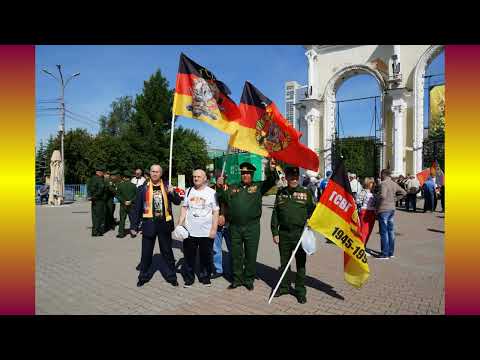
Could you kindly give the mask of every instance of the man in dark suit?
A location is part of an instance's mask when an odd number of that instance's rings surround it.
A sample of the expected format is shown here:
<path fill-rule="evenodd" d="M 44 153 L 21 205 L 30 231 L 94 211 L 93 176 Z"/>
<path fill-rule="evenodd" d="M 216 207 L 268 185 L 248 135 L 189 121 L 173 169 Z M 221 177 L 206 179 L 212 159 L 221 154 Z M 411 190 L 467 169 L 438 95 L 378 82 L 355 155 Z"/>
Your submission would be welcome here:
<path fill-rule="evenodd" d="M 150 171 L 150 175 L 151 179 L 142 186 L 137 193 L 136 204 L 135 229 L 141 219 L 142 223 L 142 250 L 140 271 L 137 286 L 142 286 L 151 279 L 149 271 L 152 261 L 154 246 L 158 236 L 160 251 L 167 264 L 168 272 L 166 275 L 167 281 L 173 286 L 178 286 L 177 276 L 176 275 L 174 253 L 173 255 L 171 233 L 174 229 L 173 215 L 172 210 L 172 203 L 176 205 L 180 205 L 181 199 L 177 193 L 175 193 L 173 187 L 161 179 L 162 173 L 162 167 L 156 164 L 151 166 Z"/>

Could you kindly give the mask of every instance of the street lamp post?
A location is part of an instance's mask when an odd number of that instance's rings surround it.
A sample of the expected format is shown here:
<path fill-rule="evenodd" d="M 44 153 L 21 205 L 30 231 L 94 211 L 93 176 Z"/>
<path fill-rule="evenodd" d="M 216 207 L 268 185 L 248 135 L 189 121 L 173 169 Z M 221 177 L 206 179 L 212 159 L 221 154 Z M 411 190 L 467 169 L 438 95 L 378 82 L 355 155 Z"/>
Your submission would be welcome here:
<path fill-rule="evenodd" d="M 65 88 L 70 80 L 75 77 L 81 74 L 78 72 L 72 75 L 64 83 L 63 75 L 61 69 L 61 64 L 56 65 L 60 76 L 60 80 L 54 75 L 46 69 L 42 69 L 43 72 L 51 76 L 59 82 L 61 86 L 60 110 L 61 112 L 60 125 L 59 129 L 61 142 L 61 151 L 62 171 L 63 183 L 62 181 L 63 191 L 64 195 L 64 184 L 65 180 L 64 169 L 65 169 L 64 162 L 64 140 L 65 118 L 65 107 L 64 94 Z"/>

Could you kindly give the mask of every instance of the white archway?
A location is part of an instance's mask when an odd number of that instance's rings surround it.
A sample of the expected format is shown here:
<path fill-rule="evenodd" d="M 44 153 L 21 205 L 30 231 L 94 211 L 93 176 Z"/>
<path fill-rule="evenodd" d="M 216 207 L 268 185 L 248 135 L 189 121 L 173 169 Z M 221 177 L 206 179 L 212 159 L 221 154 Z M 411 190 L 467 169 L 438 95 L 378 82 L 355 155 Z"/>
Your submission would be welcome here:
<path fill-rule="evenodd" d="M 324 150 L 323 155 L 324 173 L 328 170 L 332 170 L 331 157 L 332 137 L 334 133 L 335 129 L 336 93 L 337 90 L 342 83 L 349 78 L 362 73 L 372 75 L 376 80 L 379 86 L 381 95 L 381 110 L 380 123 L 382 130 L 384 127 L 383 115 L 384 92 L 387 87 L 385 80 L 379 71 L 368 66 L 359 64 L 347 66 L 339 70 L 331 77 L 326 86 L 323 97 L 324 102 L 323 141 Z M 383 164 L 383 149 L 382 147 L 380 158 L 381 164 Z M 383 135 L 384 131 L 382 131 L 382 144 L 384 140 Z"/>
<path fill-rule="evenodd" d="M 413 164 L 416 174 L 422 170 L 422 161 L 424 121 L 424 93 L 425 79 L 424 77 L 428 66 L 444 49 L 444 45 L 433 45 L 428 48 L 420 58 L 415 68 L 414 83 L 414 134 L 413 145 L 414 151 Z"/>

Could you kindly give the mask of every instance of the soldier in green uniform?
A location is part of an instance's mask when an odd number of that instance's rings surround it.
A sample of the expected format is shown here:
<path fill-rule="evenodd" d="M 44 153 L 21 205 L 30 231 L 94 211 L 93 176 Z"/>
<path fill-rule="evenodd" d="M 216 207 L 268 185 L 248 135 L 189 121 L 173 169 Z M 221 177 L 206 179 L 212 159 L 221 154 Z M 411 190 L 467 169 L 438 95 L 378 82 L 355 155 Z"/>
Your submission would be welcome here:
<path fill-rule="evenodd" d="M 223 187 L 224 180 L 222 176 L 217 179 L 217 194 L 219 202 L 224 203 L 228 206 L 229 210 L 231 244 L 233 280 L 229 288 L 230 290 L 243 285 L 249 290 L 253 290 L 256 271 L 256 262 L 260 232 L 260 219 L 262 212 L 262 198 L 269 189 L 275 185 L 276 178 L 275 165 L 273 159 L 270 163 L 270 167 L 267 172 L 267 179 L 263 182 L 252 183 L 253 174 L 256 169 L 253 165 L 247 162 L 240 164 L 241 178 L 241 185 L 232 185 L 225 191 Z"/>
<path fill-rule="evenodd" d="M 131 172 L 126 170 L 123 174 L 123 179 L 118 183 L 116 196 L 119 201 L 120 205 L 120 219 L 117 238 L 122 238 L 126 236 L 125 231 L 125 224 L 126 216 L 129 216 L 131 236 L 134 237 L 136 236 L 136 232 L 133 228 L 134 220 L 133 216 L 135 211 L 135 202 L 137 191 L 136 185 L 131 182 L 130 179 Z"/>
<path fill-rule="evenodd" d="M 312 194 L 307 188 L 300 186 L 298 182 L 299 176 L 299 171 L 298 167 L 287 167 L 285 171 L 288 186 L 281 189 L 277 192 L 274 208 L 271 220 L 271 229 L 274 243 L 279 245 L 281 267 L 280 272 L 282 274 L 301 236 L 308 218 L 310 217 L 314 210 L 315 206 L 312 199 Z M 306 289 L 304 284 L 305 280 L 306 272 L 305 266 L 306 262 L 306 253 L 300 245 L 295 255 L 296 265 L 297 270 L 295 282 L 295 295 L 298 302 L 302 304 L 306 303 Z M 277 297 L 290 293 L 290 271 L 288 271 L 275 295 Z"/>
<path fill-rule="evenodd" d="M 87 198 L 91 203 L 92 225 L 92 236 L 103 236 L 104 232 L 103 223 L 104 222 L 105 204 L 104 200 L 105 184 L 103 176 L 103 172 L 105 171 L 105 165 L 97 165 L 95 169 L 97 173 L 89 179 L 87 184 L 88 198 Z"/>
<path fill-rule="evenodd" d="M 115 221 L 114 216 L 115 208 L 114 197 L 116 196 L 118 179 L 119 174 L 118 170 L 114 170 L 109 174 L 108 172 L 105 177 L 105 186 L 106 190 L 105 191 L 105 232 L 111 230 L 115 230 Z"/>

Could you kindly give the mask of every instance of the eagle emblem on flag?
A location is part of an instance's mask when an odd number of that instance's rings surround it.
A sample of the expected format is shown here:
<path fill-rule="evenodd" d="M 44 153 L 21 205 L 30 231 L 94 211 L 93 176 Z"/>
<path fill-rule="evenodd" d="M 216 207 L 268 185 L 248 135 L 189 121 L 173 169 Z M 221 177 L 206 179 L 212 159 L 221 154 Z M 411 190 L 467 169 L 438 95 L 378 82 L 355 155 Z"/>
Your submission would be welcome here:
<path fill-rule="evenodd" d="M 259 145 L 269 152 L 275 152 L 280 151 L 288 147 L 288 146 L 291 141 L 291 137 L 289 133 L 283 131 L 273 120 L 273 113 L 271 108 L 267 108 L 265 112 L 261 118 L 256 122 L 256 139 Z"/>
<path fill-rule="evenodd" d="M 222 111 L 224 110 L 220 107 L 221 101 L 219 94 L 220 92 L 215 82 L 209 82 L 203 78 L 198 77 L 193 80 L 193 85 L 191 89 L 192 97 L 192 103 L 187 106 L 187 110 L 191 111 L 194 117 L 198 117 L 202 115 L 209 117 L 213 120 L 217 120 L 217 115 L 214 113 L 219 110 Z"/>

